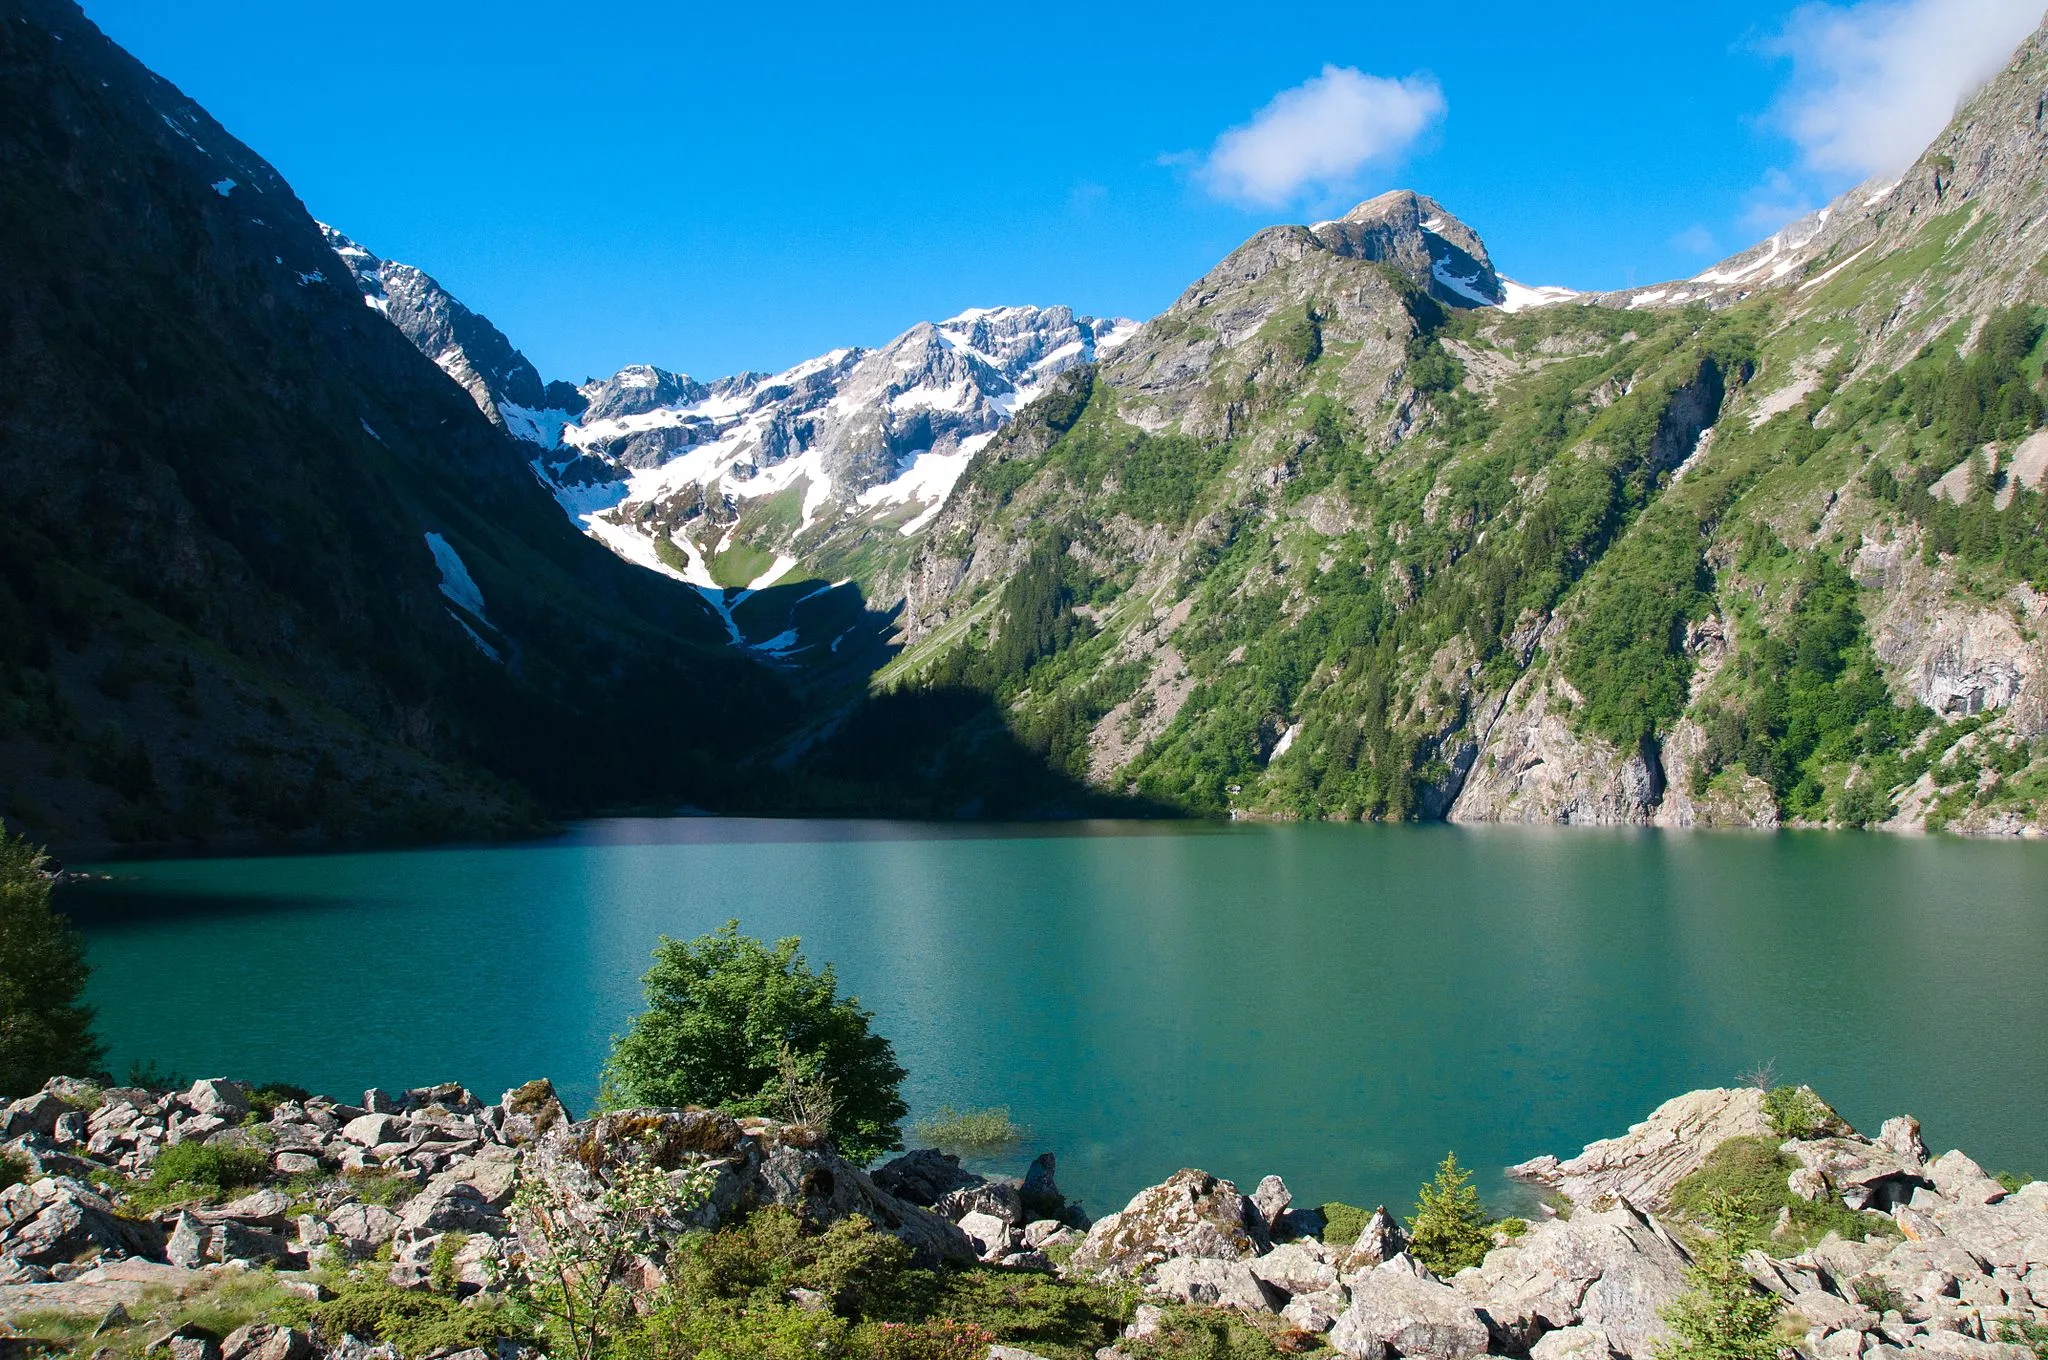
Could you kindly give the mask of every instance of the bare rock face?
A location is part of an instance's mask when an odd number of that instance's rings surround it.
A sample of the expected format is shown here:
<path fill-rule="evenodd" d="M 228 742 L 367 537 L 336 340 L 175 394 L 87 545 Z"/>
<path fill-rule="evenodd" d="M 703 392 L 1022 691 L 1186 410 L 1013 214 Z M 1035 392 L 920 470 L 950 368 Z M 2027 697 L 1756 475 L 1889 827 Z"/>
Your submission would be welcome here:
<path fill-rule="evenodd" d="M 1623 753 L 1597 737 L 1575 731 L 1568 716 L 1574 693 L 1564 679 L 1533 671 L 1515 683 L 1499 718 L 1495 721 L 1448 815 L 1452 822 L 1563 823 L 1581 825 L 1646 825 L 1665 792 L 1663 768 L 1635 752 Z"/>
<path fill-rule="evenodd" d="M 1492 1336 L 1485 1321 L 1462 1293 L 1435 1281 L 1418 1278 L 1394 1262 L 1351 1279 L 1351 1304 L 1328 1337 L 1334 1350 L 1358 1360 L 1388 1360 L 1392 1356 L 1411 1360 L 1469 1360 L 1486 1352 Z"/>
<path fill-rule="evenodd" d="M 1594 1142 L 1569 1161 L 1546 1155 L 1508 1169 L 1511 1176 L 1556 1190 L 1577 1204 L 1590 1204 L 1603 1196 L 1614 1196 L 1653 1212 L 1662 1211 L 1675 1184 L 1702 1165 L 1713 1148 L 1732 1137 L 1773 1135 L 1763 1111 L 1763 1092 L 1753 1088 L 1696 1090 L 1668 1101 L 1621 1137 Z"/>
<path fill-rule="evenodd" d="M 1180 1256 L 1240 1262 L 1258 1255 L 1268 1245 L 1256 1207 L 1233 1183 L 1196 1169 L 1183 1169 L 1161 1184 L 1139 1192 L 1122 1211 L 1099 1219 L 1067 1264 L 1067 1272 L 1078 1277 L 1135 1279 L 1160 1263 Z"/>
<path fill-rule="evenodd" d="M 1604 1211 L 1581 1208 L 1568 1219 L 1538 1223 L 1514 1244 L 1492 1251 L 1478 1270 L 1461 1275 L 1454 1286 L 1487 1313 L 1496 1341 L 1507 1350 L 1526 1351 L 1545 1333 L 1582 1326 L 1600 1329 L 1604 1342 L 1625 1355 L 1646 1355 L 1665 1330 L 1657 1312 L 1684 1292 L 1687 1256 L 1664 1228 L 1623 1201 Z"/>
<path fill-rule="evenodd" d="M 1358 1237 L 1338 1264 L 1346 1272 L 1375 1267 L 1406 1251 L 1408 1246 L 1407 1236 L 1382 1204 L 1377 1207 Z"/>

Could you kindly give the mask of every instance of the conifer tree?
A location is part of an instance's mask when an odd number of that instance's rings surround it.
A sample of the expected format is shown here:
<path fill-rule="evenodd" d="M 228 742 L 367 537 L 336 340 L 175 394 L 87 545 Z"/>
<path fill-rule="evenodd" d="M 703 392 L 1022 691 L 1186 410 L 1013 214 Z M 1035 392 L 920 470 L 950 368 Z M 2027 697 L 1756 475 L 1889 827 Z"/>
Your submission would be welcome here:
<path fill-rule="evenodd" d="M 93 1011 L 82 1000 L 89 971 L 83 941 L 50 906 L 50 884 L 43 871 L 46 861 L 41 851 L 0 826 L 0 1095 L 19 1096 L 34 1091 L 52 1076 L 95 1074 L 104 1060 L 104 1047 L 92 1034 Z"/>

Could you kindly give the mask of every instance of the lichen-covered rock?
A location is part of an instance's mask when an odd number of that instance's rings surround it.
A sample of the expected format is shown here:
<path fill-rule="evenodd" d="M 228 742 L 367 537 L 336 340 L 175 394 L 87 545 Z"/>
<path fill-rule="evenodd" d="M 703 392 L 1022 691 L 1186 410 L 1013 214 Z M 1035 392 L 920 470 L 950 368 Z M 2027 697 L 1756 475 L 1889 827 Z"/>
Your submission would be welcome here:
<path fill-rule="evenodd" d="M 1341 1271 L 1347 1274 L 1362 1269 L 1374 1268 L 1400 1255 L 1407 1250 L 1408 1242 L 1406 1235 L 1384 1205 L 1379 1205 L 1356 1239 L 1336 1263 Z"/>
<path fill-rule="evenodd" d="M 1179 1257 L 1242 1261 L 1259 1254 L 1268 1245 L 1258 1211 L 1233 1183 L 1196 1169 L 1182 1169 L 1163 1183 L 1139 1192 L 1123 1210 L 1098 1220 L 1066 1265 L 1070 1275 L 1135 1278 L 1161 1262 Z"/>

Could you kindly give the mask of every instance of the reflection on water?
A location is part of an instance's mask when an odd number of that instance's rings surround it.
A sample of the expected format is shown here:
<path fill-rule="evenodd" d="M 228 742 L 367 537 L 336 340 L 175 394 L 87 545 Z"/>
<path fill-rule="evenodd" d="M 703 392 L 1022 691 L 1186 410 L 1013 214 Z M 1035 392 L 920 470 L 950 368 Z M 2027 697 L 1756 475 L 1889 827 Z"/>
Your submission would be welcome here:
<path fill-rule="evenodd" d="M 1404 1203 L 1445 1149 L 1492 1167 L 1620 1131 L 1665 1097 L 1774 1058 L 1785 1078 L 1810 1081 L 1861 1125 L 1909 1110 L 1940 1146 L 1961 1145 L 1993 1167 L 2048 1169 L 2048 847 L 1854 835 L 1724 835 L 1501 828 L 1087 824 L 1002 827 L 689 819 L 600 821 L 552 842 L 504 847 L 119 865 L 116 881 L 65 890 L 93 945 L 95 998 L 117 1067 L 144 1057 L 190 1075 L 225 1073 L 343 1092 L 456 1078 L 490 1095 L 539 1073 L 587 1102 L 610 1035 L 638 1005 L 637 978 L 658 935 L 692 936 L 735 916 L 752 935 L 800 935 L 813 962 L 831 961 L 898 1046 L 912 1106 L 1004 1104 L 1061 1158 L 1060 1178 L 1100 1210 L 1184 1164 L 1247 1180 L 1279 1170 L 1302 1198 Z"/>

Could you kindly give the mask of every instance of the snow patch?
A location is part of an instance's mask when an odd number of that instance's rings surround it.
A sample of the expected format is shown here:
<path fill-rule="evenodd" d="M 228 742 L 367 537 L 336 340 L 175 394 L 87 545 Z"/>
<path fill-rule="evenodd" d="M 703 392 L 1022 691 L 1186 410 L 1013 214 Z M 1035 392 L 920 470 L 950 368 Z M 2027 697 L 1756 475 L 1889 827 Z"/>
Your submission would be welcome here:
<path fill-rule="evenodd" d="M 1500 280 L 1503 296 L 1499 309 L 1510 314 L 1565 302 L 1579 295 L 1576 291 L 1561 286 L 1551 285 L 1530 287 L 1501 276 Z"/>
<path fill-rule="evenodd" d="M 359 417 L 359 423 L 364 432 L 374 439 L 381 443 L 383 442 L 381 438 L 377 433 L 367 422 L 367 420 Z"/>
<path fill-rule="evenodd" d="M 227 198 L 237 186 L 237 182 L 231 178 L 223 178 L 210 186 L 220 197 Z"/>
<path fill-rule="evenodd" d="M 772 565 L 750 582 L 745 589 L 750 594 L 767 588 L 779 580 L 798 564 L 798 558 L 784 554 L 778 554 Z"/>
<path fill-rule="evenodd" d="M 502 656 L 496 648 L 488 642 L 467 622 L 453 610 L 443 610 L 454 620 L 480 652 L 493 662 L 503 664 Z"/>
<path fill-rule="evenodd" d="M 441 574 L 440 590 L 443 595 L 481 621 L 489 623 L 481 593 L 457 551 L 439 533 L 429 532 L 423 536 Z"/>
<path fill-rule="evenodd" d="M 1459 276 L 1450 272 L 1445 261 L 1436 259 L 1432 264 L 1432 274 L 1437 282 L 1478 306 L 1496 306 L 1500 300 L 1484 294 L 1475 286 L 1482 274 L 1476 270 L 1471 276 Z"/>

